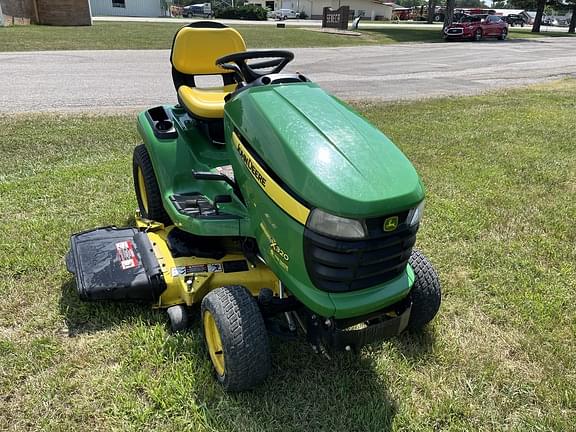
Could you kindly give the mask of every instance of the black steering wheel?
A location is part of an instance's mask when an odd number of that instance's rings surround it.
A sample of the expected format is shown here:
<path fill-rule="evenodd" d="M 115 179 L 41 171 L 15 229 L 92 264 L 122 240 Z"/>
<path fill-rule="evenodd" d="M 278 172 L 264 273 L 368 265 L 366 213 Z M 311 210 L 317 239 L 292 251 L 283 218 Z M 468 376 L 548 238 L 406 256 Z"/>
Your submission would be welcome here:
<path fill-rule="evenodd" d="M 216 59 L 216 65 L 222 68 L 236 72 L 237 78 L 244 82 L 249 83 L 265 75 L 279 73 L 289 62 L 293 60 L 294 56 L 292 52 L 284 50 L 261 50 L 257 51 L 247 51 L 230 54 Z M 246 60 L 259 59 L 262 58 L 271 58 L 273 59 L 248 65 Z M 272 68 L 272 70 L 265 73 L 256 72 L 256 69 L 263 69 L 266 68 Z"/>

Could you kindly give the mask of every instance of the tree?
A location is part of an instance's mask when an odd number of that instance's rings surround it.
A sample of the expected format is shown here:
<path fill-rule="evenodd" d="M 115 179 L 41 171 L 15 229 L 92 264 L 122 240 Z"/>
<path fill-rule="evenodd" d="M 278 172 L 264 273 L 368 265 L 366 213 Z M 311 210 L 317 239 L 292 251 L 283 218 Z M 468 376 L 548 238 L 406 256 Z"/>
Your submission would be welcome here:
<path fill-rule="evenodd" d="M 536 9 L 537 5 L 537 0 L 509 0 L 509 4 L 514 8 L 526 10 L 532 10 Z"/>
<path fill-rule="evenodd" d="M 395 3 L 403 7 L 418 7 L 424 5 L 426 2 L 426 0 L 399 0 L 395 1 Z"/>
<path fill-rule="evenodd" d="M 532 28 L 532 32 L 536 32 L 536 33 L 540 32 L 540 28 L 542 19 L 546 5 L 546 0 L 537 0 L 536 16 L 534 20 L 534 23 Z"/>
<path fill-rule="evenodd" d="M 427 23 L 429 24 L 433 23 L 434 19 L 435 9 L 436 4 L 435 0 L 429 0 L 428 4 L 427 17 Z"/>
<path fill-rule="evenodd" d="M 445 13 L 443 28 L 443 31 L 447 27 L 452 24 L 453 20 L 455 4 L 455 0 L 447 0 L 447 3 Z"/>
<path fill-rule="evenodd" d="M 485 2 L 481 0 L 457 0 L 455 3 L 456 6 L 460 8 L 486 8 L 487 6 Z"/>
<path fill-rule="evenodd" d="M 575 33 L 576 27 L 576 1 L 573 0 L 572 5 L 572 14 L 569 26 L 568 32 L 571 33 Z"/>

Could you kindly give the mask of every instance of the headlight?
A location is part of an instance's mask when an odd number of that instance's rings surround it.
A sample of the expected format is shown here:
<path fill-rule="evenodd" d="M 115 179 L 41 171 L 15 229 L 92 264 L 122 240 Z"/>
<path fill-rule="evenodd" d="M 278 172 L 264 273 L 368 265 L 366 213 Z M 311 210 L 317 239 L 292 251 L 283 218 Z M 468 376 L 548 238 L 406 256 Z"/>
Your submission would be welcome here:
<path fill-rule="evenodd" d="M 411 227 L 417 224 L 421 221 L 423 214 L 425 202 L 424 199 L 419 205 L 411 210 L 408 216 L 409 226 Z"/>
<path fill-rule="evenodd" d="M 358 220 L 345 218 L 329 214 L 319 209 L 314 209 L 309 216 L 307 223 L 307 227 L 315 232 L 328 235 L 333 237 L 348 238 L 364 238 L 366 234 L 363 223 Z"/>

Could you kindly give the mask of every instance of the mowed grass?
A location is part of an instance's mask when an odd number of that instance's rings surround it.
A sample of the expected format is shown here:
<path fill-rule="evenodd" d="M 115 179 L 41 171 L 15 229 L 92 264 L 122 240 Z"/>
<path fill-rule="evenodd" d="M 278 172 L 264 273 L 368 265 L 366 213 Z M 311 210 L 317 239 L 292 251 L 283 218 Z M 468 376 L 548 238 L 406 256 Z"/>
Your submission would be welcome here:
<path fill-rule="evenodd" d="M 115 49 L 170 49 L 175 32 L 188 22 L 183 19 L 181 23 L 111 22 L 96 21 L 92 27 L 20 26 L 0 28 L 0 52 L 46 50 Z M 245 25 L 235 26 L 245 38 L 248 48 L 262 48 L 329 47 L 359 45 L 387 44 L 405 42 L 442 42 L 440 36 L 441 28 L 412 28 L 399 25 L 378 28 L 361 25 L 360 36 L 347 36 L 325 33 L 304 28 L 292 28 L 289 23 L 288 28 L 279 29 L 271 25 Z M 510 38 L 528 38 L 548 36 L 573 36 L 566 33 L 544 33 L 536 35 L 521 30 L 511 29 Z"/>
<path fill-rule="evenodd" d="M 417 167 L 428 190 L 427 208 L 417 244 L 437 266 L 443 285 L 443 305 L 437 318 L 423 334 L 403 336 L 365 348 L 359 355 L 339 355 L 329 361 L 313 353 L 303 339 L 287 342 L 272 337 L 272 375 L 257 390 L 241 394 L 225 394 L 211 376 L 211 366 L 202 348 L 197 319 L 189 333 L 175 335 L 168 332 L 165 314 L 143 305 L 81 303 L 64 263 L 69 234 L 98 226 L 127 224 L 136 208 L 131 179 L 131 151 L 138 142 L 133 116 L 94 116 L 25 115 L 5 118 L 0 133 L 0 218 L 3 228 L 0 245 L 0 431 L 145 431 L 571 431 L 576 430 L 576 316 L 574 309 L 576 278 L 576 205 L 576 151 L 573 132 L 576 108 L 576 80 L 568 80 L 531 88 L 483 96 L 394 104 L 354 105 L 396 142 Z"/>

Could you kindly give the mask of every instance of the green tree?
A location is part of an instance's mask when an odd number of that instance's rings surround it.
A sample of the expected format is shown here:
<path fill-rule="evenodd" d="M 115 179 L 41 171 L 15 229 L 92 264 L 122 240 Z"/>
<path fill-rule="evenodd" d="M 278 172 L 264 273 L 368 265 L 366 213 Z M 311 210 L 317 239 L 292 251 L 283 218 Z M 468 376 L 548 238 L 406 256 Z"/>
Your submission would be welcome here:
<path fill-rule="evenodd" d="M 509 0 L 509 4 L 514 8 L 518 9 L 531 10 L 535 10 L 537 6 L 537 0 Z"/>
<path fill-rule="evenodd" d="M 395 3 L 403 7 L 418 7 L 423 5 L 426 4 L 426 0 L 399 0 L 395 2 Z"/>
<path fill-rule="evenodd" d="M 528 10 L 536 10 L 538 6 L 538 0 L 508 0 L 509 5 L 514 8 Z M 562 0 L 548 0 L 544 3 L 554 9 L 561 9 L 566 8 L 566 2 Z M 569 0 L 570 4 L 574 0 Z"/>
<path fill-rule="evenodd" d="M 481 0 L 456 0 L 455 2 L 455 6 L 459 8 L 486 8 L 487 6 L 485 2 Z"/>

